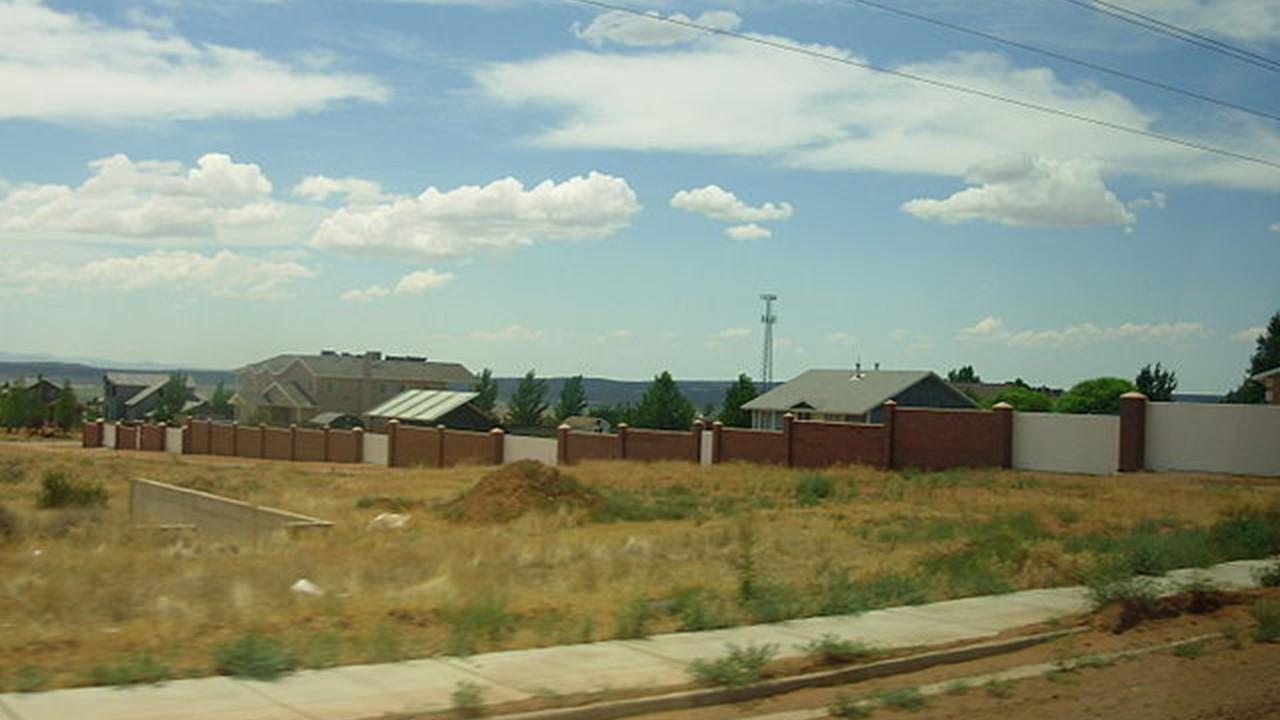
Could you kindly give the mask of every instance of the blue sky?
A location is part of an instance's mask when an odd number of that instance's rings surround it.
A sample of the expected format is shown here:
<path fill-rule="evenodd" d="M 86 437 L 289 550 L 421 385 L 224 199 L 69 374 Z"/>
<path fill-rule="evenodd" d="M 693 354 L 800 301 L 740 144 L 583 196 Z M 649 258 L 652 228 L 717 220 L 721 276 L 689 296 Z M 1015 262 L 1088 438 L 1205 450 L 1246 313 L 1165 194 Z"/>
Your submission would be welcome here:
<path fill-rule="evenodd" d="M 230 368 L 279 352 L 374 348 L 461 361 L 473 368 L 644 379 L 665 368 L 682 378 L 722 378 L 760 371 L 760 292 L 778 293 L 776 376 L 853 363 L 939 370 L 972 363 L 984 377 L 1064 385 L 1103 373 L 1130 377 L 1147 361 L 1175 368 L 1186 391 L 1224 391 L 1238 382 L 1259 329 L 1280 304 L 1280 170 L 1081 124 L 659 21 L 557 0 L 429 0 L 421 2 L 143 0 L 110 4 L 0 0 L 0 350 Z M 846 2 L 732 0 L 722 3 L 632 0 L 623 5 L 859 62 L 868 62 L 1280 162 L 1280 123 L 1155 90 Z M 1169 40 L 1058 0 L 1012 3 L 897 0 L 899 6 L 1280 115 L 1276 73 Z M 1127 0 L 1126 6 L 1272 57 L 1280 56 L 1280 2 L 1256 0 Z"/>

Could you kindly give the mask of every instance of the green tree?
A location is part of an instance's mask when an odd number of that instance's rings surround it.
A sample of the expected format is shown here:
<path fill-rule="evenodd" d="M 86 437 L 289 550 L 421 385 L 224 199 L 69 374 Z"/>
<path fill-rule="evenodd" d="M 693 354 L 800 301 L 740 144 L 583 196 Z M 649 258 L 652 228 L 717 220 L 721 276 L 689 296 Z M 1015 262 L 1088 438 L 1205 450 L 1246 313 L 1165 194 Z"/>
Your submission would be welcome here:
<path fill-rule="evenodd" d="M 662 371 L 654 380 L 639 401 L 635 409 L 633 423 L 638 427 L 675 430 L 687 429 L 691 426 L 694 414 L 694 407 L 682 393 L 668 371 Z"/>
<path fill-rule="evenodd" d="M 1257 404 L 1265 401 L 1265 389 L 1261 383 L 1252 380 L 1252 376 L 1280 366 L 1280 311 L 1277 311 L 1271 318 L 1263 333 L 1256 338 L 1255 351 L 1251 357 L 1248 369 L 1240 386 L 1226 395 L 1225 401 L 1229 403 L 1242 403 Z"/>
<path fill-rule="evenodd" d="M 632 423 L 634 418 L 634 410 L 633 406 L 627 403 L 621 403 L 616 405 L 603 405 L 594 407 L 590 409 L 591 416 L 601 418 L 607 421 L 612 427 L 616 427 L 619 423 Z"/>
<path fill-rule="evenodd" d="M 1172 395 L 1178 384 L 1176 373 L 1162 368 L 1161 364 L 1157 362 L 1154 367 L 1150 364 L 1143 366 L 1134 381 L 1135 388 L 1150 400 L 1165 402 L 1172 400 Z"/>
<path fill-rule="evenodd" d="M 541 424 L 543 416 L 549 406 L 546 401 L 547 389 L 545 381 L 537 378 L 534 370 L 530 369 L 524 376 L 518 384 L 509 402 L 507 422 L 514 426 L 535 426 Z"/>
<path fill-rule="evenodd" d="M 554 412 L 555 419 L 558 423 L 571 416 L 580 415 L 588 408 L 588 400 L 584 386 L 584 380 L 582 375 L 578 375 L 567 378 L 561 388 Z"/>
<path fill-rule="evenodd" d="M 971 365 L 967 365 L 962 367 L 948 371 L 947 376 L 948 382 L 955 383 L 980 383 L 981 379 Z"/>
<path fill-rule="evenodd" d="M 77 405 L 77 399 L 69 381 L 65 381 L 54 406 L 53 419 L 58 428 L 64 431 L 70 430 L 79 420 L 76 409 Z"/>
<path fill-rule="evenodd" d="M 1053 402 L 1051 398 L 1043 394 L 1030 389 L 1018 386 L 1004 389 L 992 399 L 992 404 L 1004 402 L 1012 406 L 1014 410 L 1024 412 L 1048 412 L 1052 410 Z"/>
<path fill-rule="evenodd" d="M 26 427 L 31 419 L 31 405 L 24 378 L 18 378 L 10 384 L 4 395 L 3 411 L 0 415 L 0 421 L 6 428 L 15 429 Z"/>
<path fill-rule="evenodd" d="M 1122 394 L 1136 390 L 1135 386 L 1127 380 L 1113 377 L 1100 377 L 1078 383 L 1060 397 L 1054 405 L 1055 412 L 1078 414 L 1116 414 L 1119 410 L 1119 399 Z"/>
<path fill-rule="evenodd" d="M 159 390 L 156 404 L 151 417 L 158 422 L 166 423 L 176 419 L 182 412 L 188 401 L 195 397 L 189 385 L 186 376 L 178 373 L 173 373 Z"/>
<path fill-rule="evenodd" d="M 758 396 L 758 391 L 755 385 L 747 374 L 743 373 L 739 375 L 735 383 L 729 386 L 726 391 L 719 419 L 724 425 L 732 427 L 751 427 L 751 417 L 750 412 L 742 409 L 743 405 Z"/>
<path fill-rule="evenodd" d="M 479 394 L 472 402 L 478 408 L 486 412 L 492 412 L 496 403 L 498 391 L 498 386 L 493 377 L 491 368 L 484 368 L 481 373 L 473 390 Z"/>
<path fill-rule="evenodd" d="M 211 416 L 221 418 L 231 418 L 234 414 L 234 409 L 230 401 L 233 393 L 226 389 L 223 382 L 219 381 L 216 386 L 215 389 L 208 402 L 209 412 Z"/>

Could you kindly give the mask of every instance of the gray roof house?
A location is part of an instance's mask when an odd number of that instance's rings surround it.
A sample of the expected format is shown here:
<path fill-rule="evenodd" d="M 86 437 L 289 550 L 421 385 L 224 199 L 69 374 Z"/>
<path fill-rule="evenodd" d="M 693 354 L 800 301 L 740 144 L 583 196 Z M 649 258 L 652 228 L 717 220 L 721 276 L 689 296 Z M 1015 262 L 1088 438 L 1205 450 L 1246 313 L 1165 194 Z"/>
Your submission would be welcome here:
<path fill-rule="evenodd" d="M 452 429 L 486 431 L 497 426 L 497 422 L 488 414 L 476 407 L 473 402 L 479 393 L 456 391 L 418 389 L 405 391 L 365 413 L 374 431 L 382 431 L 390 420 L 396 420 L 407 425 L 445 426 Z"/>
<path fill-rule="evenodd" d="M 164 374 L 108 372 L 103 378 L 103 418 L 108 421 L 139 421 L 148 418 L 153 411 L 160 396 L 160 391 L 170 377 Z M 195 393 L 193 380 L 187 375 L 186 382 L 190 397 L 184 411 L 198 406 L 202 401 Z"/>
<path fill-rule="evenodd" d="M 879 422 L 881 418 L 881 405 L 890 399 L 905 407 L 970 408 L 977 407 L 970 398 L 931 371 L 862 370 L 856 369 L 820 369 L 810 370 L 744 404 L 742 408 L 751 412 L 753 429 L 781 429 L 783 415 L 788 412 L 793 413 L 797 420 L 815 420 L 829 422 Z"/>
<path fill-rule="evenodd" d="M 429 361 L 425 357 L 384 355 L 377 351 L 354 354 L 326 350 L 314 355 L 282 354 L 238 369 L 238 388 L 235 398 L 237 420 L 241 422 L 267 422 L 274 425 L 303 424 L 319 414 L 328 412 L 361 416 L 374 407 L 409 389 L 445 389 L 454 385 L 473 385 L 475 376 L 461 364 Z"/>

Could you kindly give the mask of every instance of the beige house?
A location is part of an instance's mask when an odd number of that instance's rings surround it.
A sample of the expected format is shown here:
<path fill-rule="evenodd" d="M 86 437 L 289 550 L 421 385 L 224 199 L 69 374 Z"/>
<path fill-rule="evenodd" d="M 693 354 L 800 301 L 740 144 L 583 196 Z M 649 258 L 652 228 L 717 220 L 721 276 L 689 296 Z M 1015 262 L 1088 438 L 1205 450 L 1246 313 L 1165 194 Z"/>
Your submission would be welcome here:
<path fill-rule="evenodd" d="M 1263 385 L 1265 389 L 1265 402 L 1269 404 L 1280 405 L 1280 366 L 1270 370 L 1259 373 L 1252 376 L 1253 380 Z"/>
<path fill-rule="evenodd" d="M 283 354 L 238 369 L 239 387 L 235 399 L 237 422 L 263 421 L 273 425 L 301 424 L 321 413 L 344 413 L 360 416 L 370 409 L 408 389 L 446 389 L 452 385 L 464 385 L 469 389 L 477 378 L 461 364 L 429 361 L 424 357 L 384 355 L 376 350 L 358 354 L 325 350 L 317 355 Z"/>

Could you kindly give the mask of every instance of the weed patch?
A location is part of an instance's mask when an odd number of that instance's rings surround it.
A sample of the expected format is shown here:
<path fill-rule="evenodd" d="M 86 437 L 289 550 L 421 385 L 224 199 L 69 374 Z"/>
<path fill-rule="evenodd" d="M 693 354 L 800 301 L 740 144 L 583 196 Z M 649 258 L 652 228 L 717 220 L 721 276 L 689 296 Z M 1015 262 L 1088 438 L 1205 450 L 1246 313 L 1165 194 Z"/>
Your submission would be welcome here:
<path fill-rule="evenodd" d="M 0 541 L 14 537 L 19 534 L 19 521 L 16 515 L 4 505 L 0 505 Z"/>
<path fill-rule="evenodd" d="M 1280 600 L 1271 600 L 1263 599 L 1255 602 L 1251 609 L 1252 615 L 1258 624 L 1254 634 L 1255 640 L 1259 642 L 1280 642 Z"/>
<path fill-rule="evenodd" d="M 828 665 L 842 664 L 867 660 L 875 656 L 875 651 L 864 644 L 859 642 L 840 638 L 834 635 L 827 634 L 803 647 L 807 655 L 817 663 Z"/>
<path fill-rule="evenodd" d="M 18 669 L 15 674 L 13 689 L 17 692 L 23 693 L 36 692 L 45 688 L 52 678 L 52 674 L 40 666 L 26 665 Z"/>
<path fill-rule="evenodd" d="M 218 671 L 223 674 L 260 680 L 271 680 L 293 671 L 298 667 L 298 660 L 293 651 L 281 642 L 271 637 L 252 632 L 244 635 L 231 643 L 218 647 L 214 653 L 214 660 Z"/>
<path fill-rule="evenodd" d="M 715 629 L 729 626 L 733 623 L 726 611 L 720 598 L 708 589 L 700 587 L 683 588 L 676 592 L 672 600 L 672 613 L 678 618 L 680 631 L 698 631 Z"/>
<path fill-rule="evenodd" d="M 989 696 L 1001 699 L 1006 699 L 1010 697 L 1014 694 L 1015 684 L 1013 680 L 1009 679 L 994 679 L 987 682 L 984 687 L 986 692 Z"/>
<path fill-rule="evenodd" d="M 764 669 L 777 653 L 777 646 L 771 644 L 740 647 L 730 644 L 726 656 L 715 659 L 696 659 L 688 666 L 688 672 L 694 680 L 706 685 L 732 687 L 743 687 L 759 680 L 762 676 Z"/>
<path fill-rule="evenodd" d="M 637 597 L 630 600 L 621 607 L 615 619 L 615 628 L 614 637 L 620 639 L 636 639 L 646 637 L 648 633 L 648 628 L 653 618 L 653 610 L 648 601 Z"/>
<path fill-rule="evenodd" d="M 459 718 L 479 718 L 485 715 L 483 700 L 484 688 L 478 684 L 467 681 L 459 681 L 450 695 L 452 712 Z"/>
<path fill-rule="evenodd" d="M 100 481 L 80 479 L 63 470 L 48 470 L 42 478 L 40 490 L 37 499 L 37 506 L 42 509 L 61 508 L 89 508 L 104 507 L 107 503 L 108 495 L 105 487 Z"/>
<path fill-rule="evenodd" d="M 829 715 L 836 718 L 853 719 L 867 718 L 871 716 L 873 711 L 869 705 L 855 697 L 842 694 L 837 696 L 828 708 Z"/>
<path fill-rule="evenodd" d="M 798 477 L 795 483 L 793 494 L 798 505 L 805 507 L 816 505 L 829 499 L 833 496 L 835 489 L 835 482 L 829 476 L 818 474 L 803 474 Z"/>
<path fill-rule="evenodd" d="M 1280 587 L 1280 561 L 1277 561 L 1254 571 L 1254 579 L 1261 587 Z M 2 533 L 2 528 L 0 528 L 0 533 Z"/>
<path fill-rule="evenodd" d="M 481 643 L 496 644 L 514 632 L 516 625 L 515 617 L 507 610 L 505 598 L 494 595 L 487 595 L 480 600 L 460 606 L 446 608 L 444 615 L 450 626 L 445 643 L 445 650 L 448 654 L 462 656 L 474 654 L 479 648 Z"/>
<path fill-rule="evenodd" d="M 26 477 L 27 467 L 26 463 L 19 459 L 15 458 L 4 458 L 0 460 L 0 485 L 13 484 L 19 484 L 25 481 Z"/>
<path fill-rule="evenodd" d="M 880 693 L 877 698 L 882 705 L 896 709 L 910 711 L 917 711 L 926 707 L 931 700 L 917 688 L 901 688 Z"/>
<path fill-rule="evenodd" d="M 117 662 L 95 666 L 92 670 L 90 676 L 93 682 L 98 685 L 123 685 L 160 683 L 170 678 L 170 671 L 167 665 L 158 661 L 146 652 L 125 657 Z"/>

